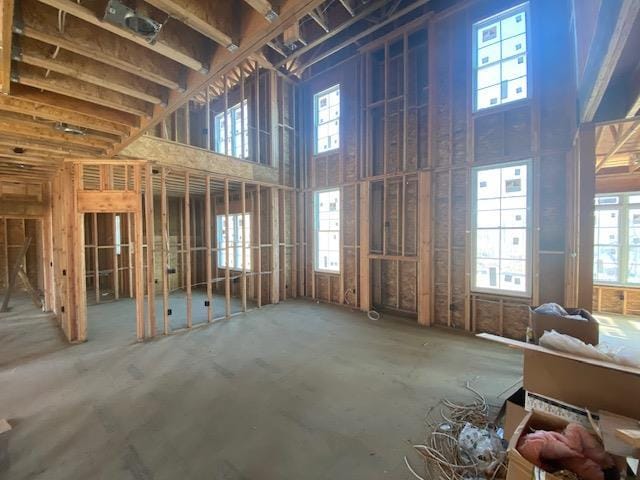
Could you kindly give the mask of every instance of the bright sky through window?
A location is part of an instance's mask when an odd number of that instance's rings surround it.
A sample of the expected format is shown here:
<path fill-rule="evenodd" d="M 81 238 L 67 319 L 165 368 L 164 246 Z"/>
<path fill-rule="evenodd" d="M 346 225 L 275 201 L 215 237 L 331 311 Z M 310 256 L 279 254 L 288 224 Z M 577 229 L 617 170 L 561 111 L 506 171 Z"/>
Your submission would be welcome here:
<path fill-rule="evenodd" d="M 228 234 L 229 240 L 229 268 L 239 270 L 243 270 L 242 257 L 242 248 L 245 248 L 246 271 L 251 270 L 251 250 L 250 246 L 251 230 L 251 217 L 248 212 L 244 216 L 246 238 L 243 238 L 243 214 L 229 214 L 229 230 Z M 217 238 L 218 260 L 218 267 L 226 268 L 226 239 L 227 235 L 226 228 L 225 215 L 217 215 Z"/>
<path fill-rule="evenodd" d="M 524 4 L 473 25 L 474 35 L 474 110 L 479 110 L 526 98 L 528 94 L 527 69 L 528 55 L 527 50 L 527 26 L 528 4 Z"/>
<path fill-rule="evenodd" d="M 239 103 L 227 110 L 226 115 L 227 128 L 225 132 L 225 117 L 224 112 L 217 114 L 214 118 L 216 139 L 216 152 L 239 158 L 248 158 L 249 154 L 248 137 L 248 120 L 247 101 L 243 100 L 241 109 Z"/>
<path fill-rule="evenodd" d="M 335 272 L 339 272 L 340 268 L 340 190 L 333 190 L 329 191 L 315 192 L 316 245 L 316 270 Z"/>
<path fill-rule="evenodd" d="M 315 127 L 315 151 L 317 154 L 332 150 L 339 148 L 340 142 L 340 87 L 337 85 L 329 89 L 319 93 L 314 96 Z"/>

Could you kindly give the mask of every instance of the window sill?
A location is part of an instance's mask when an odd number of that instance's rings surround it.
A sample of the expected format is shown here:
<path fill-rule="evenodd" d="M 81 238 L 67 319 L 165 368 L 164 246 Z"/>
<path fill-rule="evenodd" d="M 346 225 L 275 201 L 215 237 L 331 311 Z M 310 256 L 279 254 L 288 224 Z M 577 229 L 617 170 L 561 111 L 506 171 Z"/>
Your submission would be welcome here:
<path fill-rule="evenodd" d="M 507 103 L 491 107 L 484 108 L 480 110 L 476 110 L 472 112 L 473 119 L 479 118 L 493 114 L 498 113 L 503 113 L 506 111 L 517 108 L 530 105 L 532 100 L 529 96 L 529 98 L 522 99 Z"/>
<path fill-rule="evenodd" d="M 532 298 L 531 294 L 527 292 L 519 294 L 520 293 L 507 291 L 485 289 L 487 290 L 479 289 L 471 290 L 470 292 L 471 296 L 476 295 L 481 295 L 492 296 L 498 298 L 509 298 L 521 300 L 531 300 Z"/>
<path fill-rule="evenodd" d="M 327 270 L 314 269 L 314 273 L 326 274 L 340 276 L 341 274 L 341 272 L 339 271 Z"/>

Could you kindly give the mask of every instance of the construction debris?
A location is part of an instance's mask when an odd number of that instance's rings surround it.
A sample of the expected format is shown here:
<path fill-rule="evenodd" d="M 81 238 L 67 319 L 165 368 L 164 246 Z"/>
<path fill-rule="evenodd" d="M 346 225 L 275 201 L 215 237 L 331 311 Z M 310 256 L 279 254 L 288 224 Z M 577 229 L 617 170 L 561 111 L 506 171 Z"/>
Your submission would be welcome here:
<path fill-rule="evenodd" d="M 472 403 L 463 405 L 444 399 L 440 402 L 440 412 L 429 411 L 426 417 L 427 436 L 423 445 L 413 445 L 424 461 L 424 477 L 420 475 L 405 456 L 405 463 L 414 477 L 423 480 L 440 478 L 449 480 L 505 478 L 506 472 L 506 445 L 502 437 L 502 429 L 497 429 L 488 419 L 488 406 L 485 398 L 467 382 L 465 386 L 476 396 Z"/>

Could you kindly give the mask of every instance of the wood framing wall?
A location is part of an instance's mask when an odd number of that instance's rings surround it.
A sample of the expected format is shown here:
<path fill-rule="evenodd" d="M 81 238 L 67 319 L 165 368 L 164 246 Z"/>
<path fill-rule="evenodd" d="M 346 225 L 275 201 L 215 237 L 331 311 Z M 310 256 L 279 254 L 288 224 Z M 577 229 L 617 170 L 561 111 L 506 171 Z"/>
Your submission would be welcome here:
<path fill-rule="evenodd" d="M 365 310 L 371 308 L 392 310 L 414 316 L 423 324 L 433 324 L 474 331 L 485 331 L 523 339 L 529 319 L 528 306 L 548 301 L 564 302 L 567 216 L 567 187 L 566 164 L 575 129 L 575 89 L 570 61 L 572 53 L 568 1 L 534 0 L 530 3 L 532 24 L 528 50 L 531 57 L 531 98 L 475 114 L 472 109 L 472 24 L 517 4 L 509 1 L 473 2 L 418 20 L 363 48 L 359 55 L 306 81 L 302 88 L 305 143 L 303 147 L 302 181 L 305 218 L 305 265 L 304 290 L 308 296 L 340 304 L 353 303 Z M 471 171 L 475 165 L 497 165 L 530 158 L 533 168 L 532 294 L 528 298 L 471 292 Z M 339 186 L 342 194 L 342 264 L 339 276 L 313 271 L 313 191 Z M 338 83 L 341 88 L 341 143 L 339 151 L 318 156 L 313 154 L 312 95 Z"/>

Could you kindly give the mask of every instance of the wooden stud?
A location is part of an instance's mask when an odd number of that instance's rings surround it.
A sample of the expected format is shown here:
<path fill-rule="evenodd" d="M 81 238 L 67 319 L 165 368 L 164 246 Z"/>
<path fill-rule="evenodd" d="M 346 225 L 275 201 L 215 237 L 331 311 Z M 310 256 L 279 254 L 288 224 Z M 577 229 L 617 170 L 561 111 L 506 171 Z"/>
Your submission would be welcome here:
<path fill-rule="evenodd" d="M 154 205 L 153 180 L 153 169 L 151 163 L 147 162 L 145 166 L 145 185 L 146 189 L 145 196 L 145 211 L 147 248 L 146 252 L 147 266 L 146 274 L 147 286 L 147 336 L 151 338 L 155 336 L 157 328 L 156 321 L 155 296 L 155 279 L 154 264 L 155 236 Z"/>
<path fill-rule="evenodd" d="M 99 273 L 100 275 L 99 266 L 99 252 L 98 245 L 99 241 L 98 236 L 98 230 L 97 213 L 93 212 L 91 215 L 92 222 L 93 250 L 94 263 L 93 268 L 94 272 L 94 280 L 95 300 L 96 304 L 100 304 L 100 286 Z"/>
<path fill-rule="evenodd" d="M 184 231 L 183 258 L 186 257 L 186 262 L 183 263 L 185 270 L 186 307 L 187 323 L 187 328 L 192 328 L 192 275 L 191 242 L 191 230 L 190 185 L 190 172 L 185 172 L 184 178 L 185 184 L 184 207 Z"/>
<path fill-rule="evenodd" d="M 262 253 L 261 226 L 262 222 L 261 209 L 261 188 L 259 184 L 256 187 L 256 216 L 255 220 L 257 241 L 258 248 L 257 249 L 257 263 L 256 267 L 257 277 L 257 305 L 259 309 L 262 305 Z"/>
<path fill-rule="evenodd" d="M 162 259 L 163 295 L 163 332 L 166 336 L 171 332 L 171 328 L 168 316 L 169 302 L 169 279 L 168 275 L 169 263 L 170 241 L 169 232 L 167 187 L 167 172 L 165 167 L 161 167 L 161 211 L 162 233 L 162 247 L 161 251 Z"/>
<path fill-rule="evenodd" d="M 270 287 L 271 285 L 270 299 L 271 303 L 275 304 L 279 303 L 280 293 L 280 266 L 279 215 L 280 210 L 278 188 L 272 187 L 269 192 L 270 196 L 271 238 L 271 272 Z"/>
<path fill-rule="evenodd" d="M 226 317 L 230 319 L 231 309 L 231 296 L 230 273 L 230 246 L 229 231 L 230 233 L 229 224 L 229 180 L 225 178 L 224 185 L 224 204 L 225 226 L 225 230 L 224 234 L 225 240 L 225 309 Z"/>
<path fill-rule="evenodd" d="M 135 225 L 134 226 L 134 264 L 136 315 L 136 329 L 138 341 L 143 341 L 145 333 L 144 308 L 144 288 L 143 255 L 143 228 L 142 224 L 143 220 L 142 195 L 141 182 L 141 167 L 137 164 L 134 168 L 134 190 L 138 196 L 138 202 L 135 213 L 133 215 Z"/>
<path fill-rule="evenodd" d="M 241 200 L 242 226 L 242 237 L 243 241 L 241 246 L 242 250 L 242 275 L 241 279 L 242 311 L 247 312 L 247 285 L 246 280 L 247 268 L 247 259 L 246 255 L 247 245 L 250 245 L 250 241 L 247 239 L 246 224 L 247 217 L 246 206 L 246 187 L 244 181 L 241 184 L 241 194 L 240 192 Z"/>
<path fill-rule="evenodd" d="M 207 307 L 207 321 L 210 323 L 213 319 L 212 277 L 212 272 L 211 263 L 212 259 L 211 252 L 212 247 L 211 226 L 211 190 L 210 186 L 211 178 L 208 174 L 205 178 L 206 185 L 205 186 L 205 239 L 206 253 L 205 257 L 206 265 L 205 271 L 206 279 L 206 290 L 208 306 Z"/>

